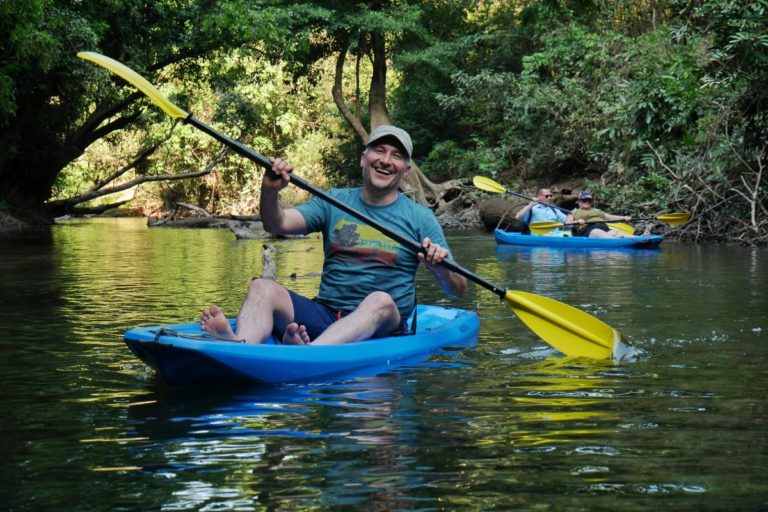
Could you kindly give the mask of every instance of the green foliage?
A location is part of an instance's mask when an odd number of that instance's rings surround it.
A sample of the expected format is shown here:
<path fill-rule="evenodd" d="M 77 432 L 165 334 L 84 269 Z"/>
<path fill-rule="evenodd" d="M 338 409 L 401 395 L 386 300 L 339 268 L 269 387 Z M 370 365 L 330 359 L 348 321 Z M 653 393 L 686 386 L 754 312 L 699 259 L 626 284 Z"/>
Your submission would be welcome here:
<path fill-rule="evenodd" d="M 509 165 L 516 169 L 519 176 L 567 176 L 574 172 L 590 172 L 595 165 L 587 160 L 585 153 L 593 132 L 601 127 L 599 114 L 594 105 L 603 101 L 602 95 L 609 93 L 606 86 L 615 80 L 610 72 L 611 48 L 622 44 L 622 37 L 600 38 L 576 25 L 571 25 L 560 31 L 544 37 L 541 50 L 522 57 L 521 73 L 502 73 L 486 70 L 474 74 L 458 73 L 453 76 L 454 94 L 440 96 L 442 107 L 461 120 L 462 128 L 489 146 L 498 146 Z"/>
<path fill-rule="evenodd" d="M 324 179 L 319 163 L 327 141 L 321 135 L 337 123 L 328 108 L 314 100 L 330 85 L 326 82 L 313 85 L 305 80 L 294 83 L 286 79 L 284 67 L 234 52 L 219 55 L 217 60 L 199 64 L 199 74 L 215 76 L 209 83 L 221 89 L 215 89 L 201 81 L 196 88 L 184 82 L 169 84 L 181 93 L 173 96 L 175 100 L 186 105 L 197 117 L 264 154 L 289 158 L 303 177 L 318 182 Z M 178 124 L 161 115 L 155 124 L 140 125 L 137 129 L 116 134 L 93 145 L 85 156 L 63 170 L 57 178 L 56 195 L 63 198 L 76 195 L 103 179 L 147 148 L 163 140 L 160 149 L 138 167 L 124 177 L 123 181 L 138 175 L 178 174 L 199 171 L 206 167 L 222 148 L 221 144 L 191 126 Z M 168 206 L 173 202 L 184 201 L 215 211 L 226 211 L 242 214 L 257 211 L 262 169 L 249 161 L 230 154 L 224 161 L 216 165 L 211 173 L 201 178 L 143 185 L 139 196 L 156 195 Z M 305 197 L 291 188 L 285 196 L 290 201 Z"/>
<path fill-rule="evenodd" d="M 435 145 L 421 165 L 422 170 L 429 176 L 430 180 L 438 182 L 459 177 L 466 177 L 478 174 L 495 178 L 499 169 L 504 168 L 506 164 L 503 152 L 500 148 L 488 146 L 482 141 L 475 141 L 475 150 L 470 153 L 460 148 L 455 141 L 444 141 Z"/>
<path fill-rule="evenodd" d="M 671 179 L 652 171 L 631 184 L 626 183 L 614 185 L 608 185 L 596 182 L 588 182 L 586 187 L 592 190 L 599 197 L 600 207 L 612 212 L 624 212 L 635 215 L 650 212 L 664 211 L 670 209 L 670 188 L 673 183 Z"/>
<path fill-rule="evenodd" d="M 214 54 L 219 49 L 233 46 L 253 50 L 248 44 L 262 33 L 270 33 L 270 27 L 262 21 L 257 24 L 258 14 L 241 1 L 215 2 L 208 0 L 160 0 L 153 2 L 70 0 L 23 0 L 2 3 L 3 45 L 3 60 L 0 64 L 0 196 L 16 208 L 38 208 L 50 197 L 59 172 L 94 142 L 127 125 L 140 129 L 162 116 L 153 108 L 143 112 L 149 102 L 128 96 L 132 91 L 116 87 L 109 74 L 75 57 L 79 50 L 95 50 L 124 62 L 159 85 L 175 78 L 195 85 L 203 76 L 200 56 Z M 127 98 L 131 98 L 122 107 L 111 109 Z"/>
<path fill-rule="evenodd" d="M 768 1 L 717 0 L 664 2 L 553 0 L 538 2 L 473 2 L 469 0 L 384 1 L 365 4 L 355 0 L 290 2 L 283 0 L 161 0 L 149 3 L 82 0 L 24 0 L 0 4 L 3 57 L 0 68 L 0 198 L 12 207 L 46 200 L 52 192 L 73 194 L 93 186 L 143 150 L 171 135 L 132 175 L 187 172 L 205 167 L 221 146 L 187 127 L 175 126 L 144 99 L 135 99 L 107 74 L 73 57 L 76 50 L 93 49 L 121 60 L 163 88 L 181 106 L 267 155 L 287 155 L 319 184 L 357 182 L 360 145 L 340 117 L 328 94 L 339 50 L 346 49 L 348 66 L 360 64 L 368 77 L 374 42 L 384 41 L 388 59 L 388 111 L 394 121 L 412 132 L 417 162 L 435 180 L 483 174 L 514 182 L 588 179 L 611 208 L 662 208 L 683 205 L 695 190 L 693 204 L 728 203 L 726 215 L 743 216 L 766 208 L 745 200 L 750 187 L 765 188 L 754 171 L 764 164 L 768 125 Z M 231 155 L 206 179 L 155 186 L 167 197 L 184 198 L 213 209 L 243 209 L 257 200 L 259 170 Z M 345 75 L 344 94 L 354 95 L 358 84 Z M 87 149 L 87 157 L 58 172 Z M 361 102 L 367 101 L 367 83 L 361 83 Z M 110 112 L 122 100 L 127 104 Z"/>

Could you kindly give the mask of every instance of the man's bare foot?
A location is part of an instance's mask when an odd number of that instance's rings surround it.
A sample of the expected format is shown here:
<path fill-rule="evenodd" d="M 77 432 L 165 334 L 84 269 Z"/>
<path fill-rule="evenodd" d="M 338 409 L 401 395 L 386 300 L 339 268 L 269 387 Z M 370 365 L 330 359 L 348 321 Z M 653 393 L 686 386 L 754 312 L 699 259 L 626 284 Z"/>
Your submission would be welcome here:
<path fill-rule="evenodd" d="M 283 344 L 290 345 L 306 345 L 310 343 L 310 339 L 305 326 L 295 323 L 291 323 L 287 325 L 283 338 Z"/>
<path fill-rule="evenodd" d="M 214 337 L 226 340 L 240 341 L 232 330 L 229 321 L 218 306 L 213 305 L 208 308 L 203 309 L 200 321 L 201 328 L 206 332 Z"/>

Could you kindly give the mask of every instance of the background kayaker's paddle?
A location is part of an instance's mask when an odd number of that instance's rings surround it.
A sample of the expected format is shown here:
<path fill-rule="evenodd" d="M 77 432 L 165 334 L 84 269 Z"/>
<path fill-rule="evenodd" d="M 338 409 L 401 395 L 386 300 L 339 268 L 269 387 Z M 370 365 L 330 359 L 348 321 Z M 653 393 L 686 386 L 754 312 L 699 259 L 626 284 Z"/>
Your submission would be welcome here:
<path fill-rule="evenodd" d="M 566 355 L 606 359 L 623 354 L 627 348 L 621 343 L 620 333 L 602 321 L 576 308 L 552 299 L 525 292 L 502 289 L 470 271 L 449 260 L 443 260 L 441 265 L 488 289 L 502 298 L 522 321 L 544 341 Z M 94 52 L 79 52 L 79 57 L 97 64 L 119 76 L 135 86 L 170 116 L 181 119 L 224 143 L 242 156 L 260 165 L 271 173 L 272 165 L 267 158 L 212 128 L 175 105 L 143 77 L 118 61 Z M 291 173 L 290 182 L 362 221 L 415 252 L 424 252 L 422 245 L 407 238 L 343 203 Z"/>
<path fill-rule="evenodd" d="M 497 182 L 489 178 L 481 176 L 475 176 L 472 181 L 476 188 L 485 191 L 500 194 L 510 194 L 534 202 L 533 198 L 509 190 Z M 654 217 L 641 217 L 633 218 L 632 221 L 656 220 L 671 225 L 677 226 L 685 223 L 690 219 L 691 214 L 687 212 L 677 212 L 675 213 L 660 214 Z M 565 226 L 569 227 L 576 224 L 565 224 L 554 221 L 541 221 L 529 225 L 529 227 L 534 234 L 541 234 L 546 233 L 554 229 L 561 228 Z M 634 227 L 622 221 L 599 221 L 602 222 L 613 223 L 615 228 L 630 234 L 634 234 Z M 567 214 L 572 212 L 556 205 L 544 205 L 555 208 Z"/>
<path fill-rule="evenodd" d="M 655 217 L 643 217 L 632 219 L 637 221 L 646 220 L 652 220 L 675 226 L 685 224 L 690 218 L 692 214 L 685 212 L 676 213 L 660 214 Z M 571 227 L 578 225 L 576 223 L 566 224 L 554 221 L 541 221 L 532 223 L 528 226 L 532 233 L 539 235 L 544 234 L 558 228 Z M 586 224 L 603 223 L 608 223 L 621 224 L 621 221 L 617 221 L 601 220 L 602 221 L 588 222 Z"/>
<path fill-rule="evenodd" d="M 509 190 L 497 182 L 489 178 L 481 176 L 473 176 L 473 183 L 475 187 L 481 190 L 493 193 L 502 194 L 510 194 L 529 201 L 534 201 L 534 198 Z M 547 206 L 561 211 L 567 214 L 571 211 L 553 204 L 542 204 L 543 206 Z"/>

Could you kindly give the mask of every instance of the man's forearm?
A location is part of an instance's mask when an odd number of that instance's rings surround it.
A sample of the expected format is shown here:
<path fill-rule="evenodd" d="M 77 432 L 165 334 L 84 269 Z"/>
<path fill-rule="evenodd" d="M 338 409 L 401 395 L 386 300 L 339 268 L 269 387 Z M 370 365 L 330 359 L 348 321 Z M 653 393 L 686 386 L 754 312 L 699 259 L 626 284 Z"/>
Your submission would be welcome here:
<path fill-rule="evenodd" d="M 467 288 L 467 280 L 462 276 L 444 267 L 430 267 L 430 269 L 438 281 L 441 287 L 447 295 L 453 298 L 460 298 L 465 295 Z"/>
<path fill-rule="evenodd" d="M 273 234 L 284 234 L 283 225 L 284 213 L 282 208 L 279 203 L 278 196 L 278 192 L 270 188 L 262 187 L 260 201 L 260 214 L 262 223 L 265 230 Z"/>

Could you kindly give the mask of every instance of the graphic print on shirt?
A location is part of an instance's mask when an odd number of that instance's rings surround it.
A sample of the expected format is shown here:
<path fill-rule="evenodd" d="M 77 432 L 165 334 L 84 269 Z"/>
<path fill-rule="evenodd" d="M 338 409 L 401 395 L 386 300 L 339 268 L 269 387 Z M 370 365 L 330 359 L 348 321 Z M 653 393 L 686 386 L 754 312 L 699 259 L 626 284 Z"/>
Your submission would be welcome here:
<path fill-rule="evenodd" d="M 341 219 L 334 227 L 331 233 L 331 239 L 328 248 L 329 254 L 339 258 L 385 265 L 391 267 L 396 266 L 397 252 L 401 245 L 371 227 L 364 224 L 359 224 L 346 219 Z"/>

